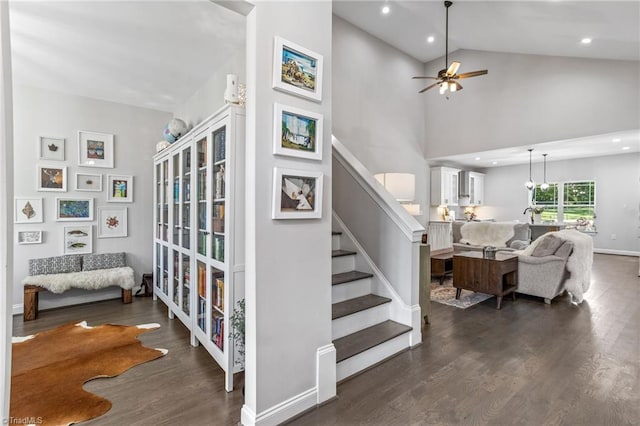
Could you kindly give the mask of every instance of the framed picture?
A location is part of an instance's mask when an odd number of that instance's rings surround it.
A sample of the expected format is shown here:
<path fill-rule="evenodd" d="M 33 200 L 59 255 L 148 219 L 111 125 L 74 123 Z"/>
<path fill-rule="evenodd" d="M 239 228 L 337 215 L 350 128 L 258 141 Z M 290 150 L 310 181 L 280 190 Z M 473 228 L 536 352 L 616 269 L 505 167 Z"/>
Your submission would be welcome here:
<path fill-rule="evenodd" d="M 65 139 L 61 138 L 43 137 L 39 137 L 38 142 L 38 160 L 44 160 L 65 161 Z"/>
<path fill-rule="evenodd" d="M 64 255 L 73 254 L 83 254 L 92 253 L 92 231 L 93 225 L 80 225 L 76 226 L 64 226 Z"/>
<path fill-rule="evenodd" d="M 322 214 L 322 200 L 323 174 L 320 172 L 314 172 L 286 169 L 276 167 L 274 170 L 274 181 L 273 210 L 272 219 L 302 219 L 321 218 Z"/>
<path fill-rule="evenodd" d="M 37 191 L 48 191 L 67 192 L 67 167 L 61 167 L 46 165 L 37 165 Z"/>
<path fill-rule="evenodd" d="M 107 186 L 108 190 L 107 199 L 108 202 L 133 202 L 133 176 L 111 175 L 107 175 Z"/>
<path fill-rule="evenodd" d="M 127 207 L 98 207 L 98 238 L 108 238 L 127 237 Z"/>
<path fill-rule="evenodd" d="M 322 141 L 323 115 L 305 110 L 274 103 L 274 154 L 276 154 L 318 160 L 322 160 Z"/>
<path fill-rule="evenodd" d="M 323 56 L 296 44 L 276 36 L 274 40 L 273 87 L 273 88 L 296 95 L 317 101 L 321 101 L 322 93 L 322 80 Z"/>
<path fill-rule="evenodd" d="M 18 231 L 17 236 L 17 243 L 22 245 L 23 244 L 41 244 L 42 242 L 43 231 L 38 230 L 36 231 Z"/>
<path fill-rule="evenodd" d="M 14 218 L 14 223 L 43 223 L 43 198 L 27 198 L 15 197 Z"/>
<path fill-rule="evenodd" d="M 93 221 L 93 198 L 56 198 L 56 221 Z"/>
<path fill-rule="evenodd" d="M 102 192 L 102 174 L 75 173 L 75 189 L 78 191 L 85 191 Z"/>
<path fill-rule="evenodd" d="M 114 135 L 112 134 L 84 131 L 78 131 L 79 163 L 80 166 L 91 167 L 114 168 Z"/>

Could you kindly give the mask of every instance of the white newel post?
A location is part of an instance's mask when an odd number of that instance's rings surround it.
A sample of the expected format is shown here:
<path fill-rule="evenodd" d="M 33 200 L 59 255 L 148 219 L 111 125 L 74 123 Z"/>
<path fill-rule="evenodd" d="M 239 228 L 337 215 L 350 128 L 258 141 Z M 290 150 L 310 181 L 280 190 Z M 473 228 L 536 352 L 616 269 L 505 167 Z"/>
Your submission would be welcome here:
<path fill-rule="evenodd" d="M 245 425 L 275 425 L 335 396 L 335 352 L 331 337 L 331 139 L 331 53 L 332 7 L 328 1 L 294 2 L 257 1 L 247 16 L 246 197 L 246 340 L 245 403 L 242 409 L 241 422 Z M 276 36 L 323 56 L 322 90 L 320 102 L 272 88 L 274 56 L 274 40 Z M 322 160 L 307 160 L 273 154 L 274 106 L 276 103 L 323 115 Z M 272 219 L 274 192 L 274 167 L 324 174 L 321 219 Z"/>
<path fill-rule="evenodd" d="M 13 220 L 12 215 L 13 207 L 13 131 L 11 59 L 8 2 L 1 1 L 0 6 L 0 71 L 1 75 L 0 96 L 0 240 L 0 322 L 2 326 L 0 330 L 0 367 L 3 371 L 0 395 L 2 402 L 0 406 L 0 417 L 3 421 L 9 417 L 11 365 L 12 306 L 13 296 L 13 257 L 12 253 L 13 231 Z"/>

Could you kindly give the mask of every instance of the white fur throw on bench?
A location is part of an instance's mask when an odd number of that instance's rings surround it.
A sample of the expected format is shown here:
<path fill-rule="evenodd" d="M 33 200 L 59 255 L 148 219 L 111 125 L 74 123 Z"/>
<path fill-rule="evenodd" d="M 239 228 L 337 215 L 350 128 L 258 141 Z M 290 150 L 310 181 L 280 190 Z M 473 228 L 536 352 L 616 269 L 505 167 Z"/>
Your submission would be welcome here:
<path fill-rule="evenodd" d="M 134 288 L 134 271 L 130 266 L 121 267 L 105 269 L 100 269 L 77 272 L 70 272 L 54 274 L 45 274 L 29 276 L 23 279 L 22 283 L 34 285 L 45 288 L 53 293 L 61 293 L 72 288 L 78 288 L 91 290 L 100 289 L 112 286 L 119 286 L 126 290 Z"/>

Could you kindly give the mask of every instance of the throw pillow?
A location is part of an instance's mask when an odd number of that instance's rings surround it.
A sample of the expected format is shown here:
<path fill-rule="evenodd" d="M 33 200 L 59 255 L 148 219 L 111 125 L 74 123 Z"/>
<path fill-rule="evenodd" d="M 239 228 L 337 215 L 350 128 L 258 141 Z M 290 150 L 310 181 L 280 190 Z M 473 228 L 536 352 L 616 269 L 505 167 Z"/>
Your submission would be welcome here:
<path fill-rule="evenodd" d="M 126 266 L 125 257 L 124 251 L 119 253 L 111 253 L 87 255 L 83 255 L 82 270 L 85 271 L 122 267 Z"/>
<path fill-rule="evenodd" d="M 562 244 L 563 240 L 560 239 L 551 234 L 550 234 L 543 237 L 541 241 L 538 243 L 531 254 L 531 256 L 538 257 L 542 257 L 546 256 L 553 255 L 556 251 Z"/>
<path fill-rule="evenodd" d="M 46 258 L 34 259 L 29 259 L 29 275 L 55 274 L 60 273 L 77 272 L 81 271 L 81 255 L 66 255 L 64 256 L 58 256 Z"/>

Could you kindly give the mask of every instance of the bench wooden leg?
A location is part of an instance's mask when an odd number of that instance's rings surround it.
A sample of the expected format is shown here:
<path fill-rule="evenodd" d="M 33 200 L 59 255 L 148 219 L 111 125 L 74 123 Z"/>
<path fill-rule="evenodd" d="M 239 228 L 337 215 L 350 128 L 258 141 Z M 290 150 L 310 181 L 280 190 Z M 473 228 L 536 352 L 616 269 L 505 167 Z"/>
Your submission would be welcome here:
<path fill-rule="evenodd" d="M 122 300 L 123 304 L 128 304 L 132 303 L 132 291 L 131 289 L 127 289 L 129 290 L 122 289 Z"/>
<path fill-rule="evenodd" d="M 38 313 L 39 290 L 25 286 L 24 290 L 23 311 L 23 320 L 25 321 L 36 320 Z"/>

